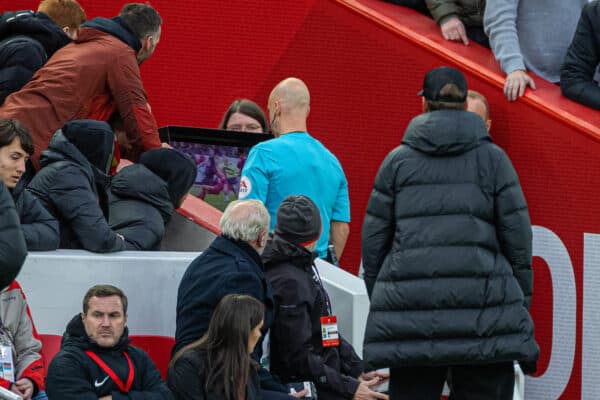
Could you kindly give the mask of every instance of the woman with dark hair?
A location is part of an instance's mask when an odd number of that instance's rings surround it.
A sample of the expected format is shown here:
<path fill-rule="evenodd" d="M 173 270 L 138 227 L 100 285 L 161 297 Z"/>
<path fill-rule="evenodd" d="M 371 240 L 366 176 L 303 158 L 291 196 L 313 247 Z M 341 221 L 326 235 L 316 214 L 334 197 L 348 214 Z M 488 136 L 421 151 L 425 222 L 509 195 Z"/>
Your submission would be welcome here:
<path fill-rule="evenodd" d="M 264 305 L 253 297 L 246 295 L 231 294 L 224 297 L 217 306 L 210 321 L 207 333 L 200 339 L 184 347 L 176 353 L 170 363 L 167 381 L 169 387 L 177 400 L 203 400 L 207 399 L 240 400 L 253 400 L 261 398 L 257 363 L 251 359 L 250 355 L 261 336 L 261 328 L 264 322 Z"/>
<path fill-rule="evenodd" d="M 26 183 L 22 177 L 26 170 L 26 164 L 34 151 L 33 141 L 26 127 L 17 120 L 5 119 L 0 119 L 0 178 L 11 193 L 24 235 L 28 250 L 35 251 L 56 250 L 59 244 L 59 233 L 58 222 L 34 195 L 25 189 Z"/>
<path fill-rule="evenodd" d="M 258 133 L 268 133 L 268 125 L 266 116 L 262 109 L 253 101 L 246 99 L 236 99 L 229 107 L 224 115 L 218 129 L 236 131 Z"/>

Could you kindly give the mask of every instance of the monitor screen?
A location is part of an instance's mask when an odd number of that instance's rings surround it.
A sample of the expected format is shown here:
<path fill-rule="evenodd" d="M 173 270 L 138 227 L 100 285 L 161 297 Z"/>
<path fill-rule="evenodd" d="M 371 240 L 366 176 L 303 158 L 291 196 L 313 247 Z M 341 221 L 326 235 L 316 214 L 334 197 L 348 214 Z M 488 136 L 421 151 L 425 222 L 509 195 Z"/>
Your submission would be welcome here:
<path fill-rule="evenodd" d="M 223 211 L 230 202 L 237 199 L 242 169 L 252 146 L 257 143 L 272 138 L 272 135 L 225 131 L 200 128 L 176 127 L 171 127 L 160 128 L 161 139 L 169 144 L 175 149 L 189 155 L 195 162 L 197 170 L 196 179 L 190 193 L 218 209 Z"/>

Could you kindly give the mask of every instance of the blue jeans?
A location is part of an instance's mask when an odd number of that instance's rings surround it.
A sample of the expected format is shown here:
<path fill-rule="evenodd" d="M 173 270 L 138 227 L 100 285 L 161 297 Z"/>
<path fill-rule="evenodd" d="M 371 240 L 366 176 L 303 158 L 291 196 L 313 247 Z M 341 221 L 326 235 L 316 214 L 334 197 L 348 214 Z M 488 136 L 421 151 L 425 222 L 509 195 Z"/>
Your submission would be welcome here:
<path fill-rule="evenodd" d="M 48 398 L 45 392 L 43 391 L 39 391 L 38 394 L 32 397 L 32 400 L 48 400 Z"/>

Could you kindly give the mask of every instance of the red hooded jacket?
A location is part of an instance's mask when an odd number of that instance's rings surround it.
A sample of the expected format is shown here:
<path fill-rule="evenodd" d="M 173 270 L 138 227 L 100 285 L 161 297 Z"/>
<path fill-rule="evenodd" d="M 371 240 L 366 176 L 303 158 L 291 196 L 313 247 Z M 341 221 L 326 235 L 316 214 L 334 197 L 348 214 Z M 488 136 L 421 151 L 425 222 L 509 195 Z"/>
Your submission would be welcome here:
<path fill-rule="evenodd" d="M 86 23 L 79 31 L 78 39 L 55 53 L 45 66 L 36 73 L 30 82 L 19 91 L 10 95 L 0 109 L 0 118 L 14 118 L 24 123 L 29 129 L 34 141 L 35 153 L 31 160 L 38 169 L 40 152 L 46 149 L 54 133 L 68 121 L 80 119 L 93 119 L 107 121 L 116 110 L 121 115 L 125 130 L 125 141 L 121 140 L 120 146 L 129 160 L 136 161 L 143 151 L 160 147 L 157 125 L 148 105 L 136 56 L 141 44 L 118 18 L 109 19 L 97 18 Z"/>

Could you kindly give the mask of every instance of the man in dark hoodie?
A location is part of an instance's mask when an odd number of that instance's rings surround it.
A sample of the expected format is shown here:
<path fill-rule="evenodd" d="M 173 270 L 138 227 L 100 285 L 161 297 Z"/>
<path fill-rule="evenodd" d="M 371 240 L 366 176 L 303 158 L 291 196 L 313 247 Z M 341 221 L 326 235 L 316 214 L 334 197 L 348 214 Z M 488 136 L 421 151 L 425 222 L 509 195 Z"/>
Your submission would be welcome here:
<path fill-rule="evenodd" d="M 151 56 L 160 38 L 162 20 L 158 13 L 148 4 L 131 3 L 124 6 L 119 16 L 111 19 L 96 18 L 84 23 L 79 30 L 77 40 L 58 51 L 20 91 L 8 97 L 0 109 L 0 117 L 18 119 L 27 126 L 33 138 L 37 154 L 46 149 L 54 132 L 70 120 L 91 119 L 107 121 L 116 110 L 122 118 L 126 135 L 120 144 L 124 157 L 137 161 L 142 151 L 161 147 L 156 122 L 150 110 L 141 79 L 139 65 Z M 39 167 L 39 158 L 34 156 L 32 160 L 35 167 Z"/>
<path fill-rule="evenodd" d="M 274 233 L 268 242 L 262 256 L 267 276 L 273 288 L 276 309 L 270 332 L 270 371 L 285 382 L 311 381 L 316 384 L 319 399 L 325 400 L 358 398 L 363 399 L 387 399 L 386 395 L 374 391 L 370 388 L 378 384 L 383 376 L 375 372 L 363 374 L 362 361 L 349 343 L 340 337 L 339 344 L 330 346 L 322 340 L 322 317 L 332 317 L 331 303 L 314 262 L 316 255 L 313 251 L 321 231 L 321 220 L 318 208 L 312 200 L 302 195 L 290 195 L 279 205 Z"/>
<path fill-rule="evenodd" d="M 26 167 L 26 163 L 33 152 L 33 145 L 32 140 L 25 126 L 16 120 L 8 120 L 0 119 L 0 179 L 11 192 L 29 251 L 44 251 L 57 249 L 59 245 L 59 227 L 58 222 L 33 194 L 25 189 L 25 181 L 23 177 Z"/>
<path fill-rule="evenodd" d="M 42 168 L 33 179 L 28 188 L 58 220 L 60 225 L 60 248 L 78 248 L 100 253 L 117 251 L 126 249 L 124 238 L 112 230 L 108 224 L 108 205 L 107 192 L 109 181 L 108 171 L 111 165 L 114 145 L 114 134 L 106 122 L 87 120 L 69 122 L 61 129 L 56 132 L 47 151 L 42 152 L 41 161 Z"/>
<path fill-rule="evenodd" d="M 169 221 L 175 209 L 179 208 L 194 182 L 196 174 L 196 168 L 192 159 L 180 152 L 170 149 L 156 149 L 145 152 L 141 155 L 139 164 L 133 164 L 122 169 L 112 180 L 109 195 L 109 224 L 112 229 L 125 237 L 127 249 L 138 250 L 158 250 L 164 234 L 165 226 Z"/>
<path fill-rule="evenodd" d="M 98 285 L 89 289 L 83 300 L 83 312 L 77 315 L 69 322 L 61 344 L 61 349 L 50 364 L 46 381 L 46 391 L 49 399 L 72 400 L 118 400 L 133 399 L 160 400 L 173 398 L 154 363 L 144 351 L 129 344 L 128 330 L 126 326 L 128 301 L 124 293 L 119 289 L 110 285 Z"/>
<path fill-rule="evenodd" d="M 21 89 L 55 52 L 76 38 L 78 28 L 86 19 L 85 12 L 75 0 L 43 0 L 39 5 L 37 12 L 27 10 L 19 11 L 6 11 L 0 15 L 0 105 L 8 95 Z"/>
<path fill-rule="evenodd" d="M 387 155 L 376 177 L 363 225 L 362 246 L 365 283 L 371 302 L 365 337 L 364 358 L 372 367 L 390 367 L 390 399 L 439 399 L 448 376 L 453 399 L 512 399 L 514 382 L 513 360 L 526 361 L 524 371 L 532 372 L 540 352 L 533 335 L 533 322 L 528 311 L 532 294 L 532 233 L 527 206 L 516 172 L 504 151 L 492 143 L 482 118 L 466 110 L 467 86 L 464 76 L 453 68 L 442 67 L 431 70 L 425 77 L 423 91 L 425 113 L 412 120 L 406 131 L 401 145 Z"/>

